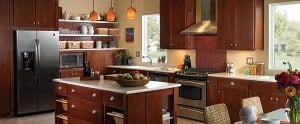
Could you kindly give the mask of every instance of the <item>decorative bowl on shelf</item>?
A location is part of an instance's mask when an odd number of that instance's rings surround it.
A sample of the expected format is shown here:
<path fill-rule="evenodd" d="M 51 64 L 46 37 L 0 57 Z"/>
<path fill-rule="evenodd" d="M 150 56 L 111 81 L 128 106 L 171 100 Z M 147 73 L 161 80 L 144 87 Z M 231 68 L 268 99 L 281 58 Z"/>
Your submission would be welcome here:
<path fill-rule="evenodd" d="M 149 81 L 150 80 L 118 80 L 117 78 L 116 82 L 123 87 L 133 87 L 146 85 Z"/>

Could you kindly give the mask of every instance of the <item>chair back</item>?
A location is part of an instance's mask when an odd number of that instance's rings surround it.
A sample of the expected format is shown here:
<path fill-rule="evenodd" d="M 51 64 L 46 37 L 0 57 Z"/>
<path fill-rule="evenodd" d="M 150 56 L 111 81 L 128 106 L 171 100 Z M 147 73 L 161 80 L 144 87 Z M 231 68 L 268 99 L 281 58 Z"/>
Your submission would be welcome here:
<path fill-rule="evenodd" d="M 261 102 L 260 97 L 256 96 L 254 97 L 253 97 L 242 99 L 242 107 L 251 106 L 256 106 L 257 110 L 257 115 L 261 115 L 264 114 Z"/>
<path fill-rule="evenodd" d="M 229 113 L 227 107 L 224 103 L 219 104 L 213 105 L 212 105 L 205 108 L 204 113 L 206 124 L 231 124 L 230 119 Z"/>

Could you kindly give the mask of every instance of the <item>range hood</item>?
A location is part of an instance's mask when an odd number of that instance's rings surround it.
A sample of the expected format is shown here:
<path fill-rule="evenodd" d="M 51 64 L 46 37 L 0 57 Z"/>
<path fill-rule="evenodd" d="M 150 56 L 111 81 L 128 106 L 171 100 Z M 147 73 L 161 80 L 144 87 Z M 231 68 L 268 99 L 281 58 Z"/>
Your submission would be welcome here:
<path fill-rule="evenodd" d="M 182 31 L 181 34 L 197 34 L 201 35 L 212 34 L 217 34 L 217 30 L 216 13 L 216 0 L 196 0 L 196 24 L 193 25 Z M 200 18 L 201 16 L 201 20 Z"/>

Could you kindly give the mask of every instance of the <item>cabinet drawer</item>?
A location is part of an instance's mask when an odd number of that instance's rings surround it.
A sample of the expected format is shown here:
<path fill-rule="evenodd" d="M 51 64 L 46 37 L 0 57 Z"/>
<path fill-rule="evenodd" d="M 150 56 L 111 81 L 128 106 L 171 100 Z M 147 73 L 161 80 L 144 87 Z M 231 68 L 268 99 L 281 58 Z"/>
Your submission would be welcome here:
<path fill-rule="evenodd" d="M 90 88 L 81 87 L 79 86 L 69 85 L 68 90 L 68 94 L 71 96 L 78 97 L 88 100 L 96 101 L 100 103 L 101 101 L 101 92 L 98 90 Z"/>
<path fill-rule="evenodd" d="M 93 122 L 80 119 L 79 119 L 75 117 L 69 116 L 68 119 L 68 124 L 104 124 L 101 122 Z"/>
<path fill-rule="evenodd" d="M 68 104 L 68 115 L 79 119 L 85 120 L 91 122 L 101 122 L 102 118 L 102 106 L 100 102 L 90 101 L 83 99 L 73 97 L 69 97 Z"/>
<path fill-rule="evenodd" d="M 115 68 L 106 68 L 106 74 L 117 74 L 121 73 L 121 69 Z"/>
<path fill-rule="evenodd" d="M 122 109 L 124 106 L 124 95 L 119 93 L 107 92 L 103 92 L 103 103 L 106 105 L 111 106 Z"/>
<path fill-rule="evenodd" d="M 234 88 L 243 89 L 247 90 L 248 88 L 248 81 L 246 80 L 233 79 L 225 78 L 218 78 L 218 87 L 227 87 Z"/>
<path fill-rule="evenodd" d="M 55 93 L 58 94 L 63 95 L 67 95 L 67 86 L 65 84 L 59 83 L 56 82 L 54 88 L 55 86 Z"/>

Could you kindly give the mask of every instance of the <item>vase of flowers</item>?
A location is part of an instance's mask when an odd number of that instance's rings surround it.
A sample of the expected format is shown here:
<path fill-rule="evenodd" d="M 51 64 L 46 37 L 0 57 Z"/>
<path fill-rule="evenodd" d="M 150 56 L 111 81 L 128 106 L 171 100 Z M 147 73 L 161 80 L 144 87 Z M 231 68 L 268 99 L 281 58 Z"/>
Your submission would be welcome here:
<path fill-rule="evenodd" d="M 278 89 L 283 93 L 285 93 L 288 97 L 287 107 L 291 110 L 288 113 L 290 121 L 291 124 L 300 124 L 300 72 L 288 71 L 290 72 L 281 72 L 281 73 L 276 75 L 275 78 L 275 79 L 277 82 Z"/>

